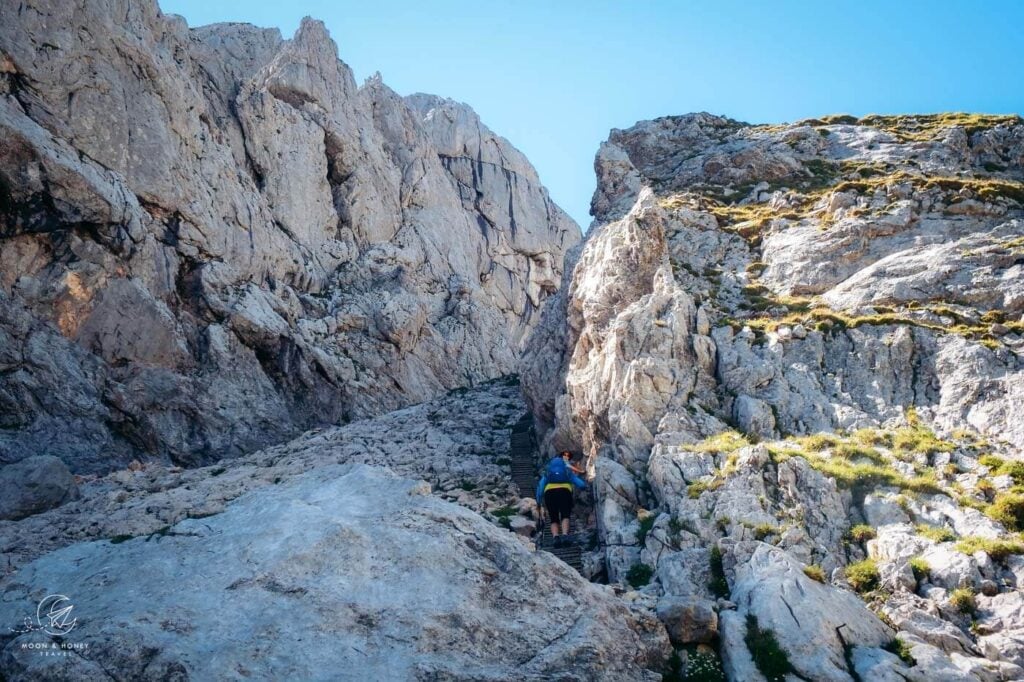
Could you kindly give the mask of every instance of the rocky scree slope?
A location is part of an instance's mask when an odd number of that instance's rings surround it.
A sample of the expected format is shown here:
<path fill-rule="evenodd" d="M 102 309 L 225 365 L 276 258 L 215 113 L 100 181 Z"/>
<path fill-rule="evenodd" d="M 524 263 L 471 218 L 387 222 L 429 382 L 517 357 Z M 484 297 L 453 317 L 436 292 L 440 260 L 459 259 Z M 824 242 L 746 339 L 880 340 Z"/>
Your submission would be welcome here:
<path fill-rule="evenodd" d="M 0 521 L 0 546 L 7 569 L 0 581 L 0 677 L 11 681 L 49 679 L 100 680 L 269 679 L 348 680 L 657 680 L 670 648 L 666 631 L 656 617 L 617 598 L 611 587 L 589 584 L 570 568 L 501 526 L 519 500 L 511 483 L 507 456 L 510 428 L 526 410 L 517 384 L 503 379 L 373 419 L 306 433 L 298 439 L 219 465 L 187 469 L 154 464 L 86 478 L 78 500 L 20 521 Z M 45 656 L 27 646 L 57 641 L 41 632 L 12 632 L 57 585 L 72 599 L 79 622 L 62 640 L 78 647 L 72 656 Z"/>
<path fill-rule="evenodd" d="M 567 259 L 564 282 L 528 343 L 522 371 L 525 392 L 550 446 L 583 448 L 596 479 L 603 553 L 611 577 L 642 586 L 636 596 L 670 619 L 687 614 L 687 628 L 669 628 L 678 646 L 717 639 L 729 679 L 780 679 L 789 672 L 813 680 L 1024 679 L 1024 451 L 1024 358 L 1024 122 L 1017 117 L 952 114 L 893 117 L 832 117 L 776 126 L 753 126 L 703 113 L 647 121 L 612 133 L 596 155 L 595 225 Z"/>
<path fill-rule="evenodd" d="M 535 324 L 542 301 L 559 285 L 563 252 L 580 239 L 579 229 L 549 198 L 530 163 L 464 105 L 424 94 L 400 98 L 375 77 L 358 87 L 321 23 L 306 19 L 290 41 L 273 31 L 235 23 L 189 28 L 180 17 L 162 14 L 154 2 L 3 0 L 0 30 L 0 397 L 0 463 L 44 453 L 61 458 L 76 473 L 99 473 L 121 467 L 134 458 L 193 465 L 252 451 L 313 426 L 377 415 L 514 369 L 523 335 Z"/>

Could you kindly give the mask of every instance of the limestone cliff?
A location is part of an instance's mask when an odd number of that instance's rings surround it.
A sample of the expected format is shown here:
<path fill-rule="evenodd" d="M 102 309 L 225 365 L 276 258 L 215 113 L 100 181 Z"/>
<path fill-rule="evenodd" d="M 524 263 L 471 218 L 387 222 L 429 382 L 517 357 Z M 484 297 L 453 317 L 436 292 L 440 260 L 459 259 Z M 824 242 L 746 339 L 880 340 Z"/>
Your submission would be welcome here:
<path fill-rule="evenodd" d="M 678 644 L 720 637 L 724 666 L 731 679 L 763 679 L 765 633 L 771 633 L 796 673 L 807 679 L 1020 679 L 1024 674 L 1023 629 L 1018 616 L 1024 582 L 1024 424 L 1018 413 L 1024 397 L 1024 124 L 1019 117 L 955 114 L 895 117 L 831 117 L 778 126 L 753 126 L 704 113 L 648 121 L 612 133 L 596 155 L 595 224 L 567 261 L 564 283 L 529 342 L 522 373 L 526 395 L 552 446 L 582 448 L 596 477 L 604 558 L 613 579 L 654 573 L 644 591 L 666 613 L 688 613 L 690 621 Z M 884 649 L 897 636 L 914 667 Z"/>
<path fill-rule="evenodd" d="M 153 2 L 91 0 L 83 3 L 3 0 L 0 33 L 0 412 L 0 463 L 42 453 L 59 456 L 76 472 L 105 472 L 138 458 L 190 465 L 242 454 L 317 424 L 342 422 L 381 413 L 514 370 L 523 335 L 534 326 L 544 299 L 559 285 L 563 252 L 580 239 L 579 228 L 551 201 L 528 161 L 464 105 L 428 96 L 399 97 L 375 77 L 358 87 L 321 23 L 306 19 L 290 41 L 277 32 L 234 23 L 189 29 L 181 18 L 162 14 Z"/>

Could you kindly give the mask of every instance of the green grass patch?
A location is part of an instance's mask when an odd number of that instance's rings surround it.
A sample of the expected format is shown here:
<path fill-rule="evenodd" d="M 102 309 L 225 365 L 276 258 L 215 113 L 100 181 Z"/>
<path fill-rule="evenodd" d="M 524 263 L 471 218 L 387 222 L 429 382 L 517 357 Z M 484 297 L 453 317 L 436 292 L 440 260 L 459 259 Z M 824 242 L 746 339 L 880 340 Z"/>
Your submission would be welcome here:
<path fill-rule="evenodd" d="M 807 577 L 820 583 L 826 583 L 826 578 L 821 565 L 811 564 L 803 567 L 803 572 Z"/>
<path fill-rule="evenodd" d="M 785 651 L 781 648 L 773 631 L 761 628 L 756 617 L 752 614 L 747 614 L 746 619 L 747 630 L 744 640 L 758 670 L 770 682 L 784 682 L 787 675 L 796 672 L 789 660 Z"/>
<path fill-rule="evenodd" d="M 859 593 L 870 592 L 878 587 L 880 578 L 877 566 L 873 559 L 865 559 L 865 560 L 849 564 L 845 569 L 845 575 L 852 588 Z"/>
<path fill-rule="evenodd" d="M 995 472 L 1001 469 L 1005 463 L 1005 460 L 995 455 L 989 454 L 981 456 L 978 460 L 979 464 L 987 467 Z"/>
<path fill-rule="evenodd" d="M 974 591 L 968 588 L 959 588 L 952 591 L 949 596 L 950 605 L 962 613 L 969 614 L 973 614 L 976 610 L 977 606 Z"/>
<path fill-rule="evenodd" d="M 909 565 L 914 575 L 915 579 L 919 582 L 929 577 L 931 568 L 927 561 L 922 556 L 914 556 L 909 561 Z"/>
<path fill-rule="evenodd" d="M 766 523 L 755 525 L 753 528 L 755 539 L 760 541 L 779 533 L 779 527 Z"/>
<path fill-rule="evenodd" d="M 917 534 L 933 541 L 939 543 L 955 540 L 957 536 L 952 529 L 945 527 L 931 526 L 924 524 L 919 524 L 914 528 Z"/>
<path fill-rule="evenodd" d="M 1024 543 L 1018 540 L 1001 538 L 997 539 L 985 538 L 974 536 L 969 536 L 961 539 L 956 546 L 957 551 L 970 555 L 978 551 L 983 551 L 994 561 L 1003 562 L 1008 556 L 1024 554 Z"/>
<path fill-rule="evenodd" d="M 903 662 L 912 667 L 916 665 L 916 661 L 911 654 L 910 647 L 901 638 L 895 638 L 881 647 L 900 658 Z"/>
<path fill-rule="evenodd" d="M 751 445 L 751 442 L 742 434 L 734 430 L 720 432 L 697 443 L 684 445 L 683 449 L 690 452 L 708 453 L 717 454 L 729 454 L 743 447 Z"/>
<path fill-rule="evenodd" d="M 850 528 L 847 534 L 850 540 L 859 544 L 862 544 L 876 537 L 877 533 L 875 528 L 866 524 L 857 524 Z"/>
<path fill-rule="evenodd" d="M 984 512 L 991 518 L 1002 524 L 1011 531 L 1024 531 L 1024 495 L 1016 492 L 1008 492 L 997 495 L 992 503 Z"/>
<path fill-rule="evenodd" d="M 730 589 L 724 572 L 722 552 L 717 545 L 712 547 L 709 553 L 709 565 L 711 577 L 708 587 L 715 596 L 719 598 L 728 598 L 730 594 Z"/>
<path fill-rule="evenodd" d="M 1009 475 L 1015 485 L 1024 485 L 1024 462 L 1018 461 L 1006 462 L 999 470 L 999 475 Z"/>
<path fill-rule="evenodd" d="M 866 462 L 853 463 L 843 459 L 831 459 L 818 456 L 807 458 L 811 466 L 826 475 L 834 478 L 839 486 L 844 488 L 866 490 L 884 486 L 889 486 L 909 491 L 931 494 L 944 492 L 932 473 L 911 477 L 904 476 L 892 467 Z"/>
<path fill-rule="evenodd" d="M 636 532 L 636 538 L 639 545 L 643 546 L 647 536 L 655 524 L 656 518 L 653 514 L 645 518 L 641 519 L 640 518 L 638 530 Z"/>

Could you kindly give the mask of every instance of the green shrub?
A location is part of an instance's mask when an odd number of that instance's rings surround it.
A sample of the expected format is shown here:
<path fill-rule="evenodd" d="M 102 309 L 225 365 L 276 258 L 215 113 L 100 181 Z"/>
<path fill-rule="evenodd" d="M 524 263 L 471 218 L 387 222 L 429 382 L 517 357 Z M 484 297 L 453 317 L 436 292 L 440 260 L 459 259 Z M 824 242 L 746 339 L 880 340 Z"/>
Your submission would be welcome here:
<path fill-rule="evenodd" d="M 885 465 L 887 461 L 884 456 L 873 447 L 858 444 L 849 442 L 844 442 L 837 445 L 832 448 L 832 454 L 847 460 L 866 459 L 878 464 Z"/>
<path fill-rule="evenodd" d="M 976 612 L 976 603 L 974 591 L 968 588 L 959 588 L 952 591 L 949 597 L 950 605 L 962 613 L 969 614 Z"/>
<path fill-rule="evenodd" d="M 647 536 L 653 527 L 656 520 L 656 518 L 653 514 L 644 518 L 639 520 L 639 527 L 635 534 L 639 545 L 643 546 Z"/>
<path fill-rule="evenodd" d="M 865 560 L 849 564 L 845 570 L 846 579 L 854 590 L 860 593 L 868 592 L 876 588 L 879 583 L 879 574 L 877 566 L 873 559 L 865 559 Z"/>
<path fill-rule="evenodd" d="M 654 573 L 654 569 L 649 565 L 640 563 L 631 567 L 626 576 L 627 581 L 633 588 L 639 588 L 648 584 Z"/>
<path fill-rule="evenodd" d="M 851 541 L 862 544 L 876 537 L 876 531 L 874 527 L 866 524 L 857 524 L 848 531 L 848 536 Z"/>
<path fill-rule="evenodd" d="M 1011 531 L 1024 531 L 1024 495 L 1012 492 L 997 495 L 994 501 L 985 512 L 989 517 L 1001 523 Z"/>
<path fill-rule="evenodd" d="M 910 666 L 916 666 L 916 661 L 911 654 L 909 646 L 900 638 L 895 638 L 883 646 L 883 648 L 899 657 L 902 661 Z"/>
<path fill-rule="evenodd" d="M 924 558 L 920 556 L 914 556 L 909 561 L 909 565 L 914 575 L 915 579 L 919 582 L 930 576 L 930 566 Z"/>
<path fill-rule="evenodd" d="M 828 433 L 819 433 L 802 437 L 795 439 L 795 441 L 800 447 L 813 452 L 820 452 L 839 445 L 841 441 L 836 435 Z"/>
<path fill-rule="evenodd" d="M 709 565 L 711 577 L 708 587 L 715 596 L 721 598 L 728 598 L 730 594 L 730 589 L 724 573 L 722 553 L 718 546 L 712 546 L 709 555 Z"/>
<path fill-rule="evenodd" d="M 917 534 L 938 543 L 955 540 L 957 536 L 953 530 L 945 527 L 935 527 L 924 524 L 918 524 L 915 528 Z"/>
<path fill-rule="evenodd" d="M 757 668 L 769 682 L 784 682 L 787 675 L 795 672 L 786 653 L 779 644 L 772 630 L 760 628 L 756 617 L 752 614 L 748 614 L 746 618 L 747 631 L 745 637 L 745 642 Z"/>
<path fill-rule="evenodd" d="M 807 577 L 820 583 L 826 583 L 826 577 L 821 566 L 815 564 L 811 564 L 804 567 L 803 571 Z"/>

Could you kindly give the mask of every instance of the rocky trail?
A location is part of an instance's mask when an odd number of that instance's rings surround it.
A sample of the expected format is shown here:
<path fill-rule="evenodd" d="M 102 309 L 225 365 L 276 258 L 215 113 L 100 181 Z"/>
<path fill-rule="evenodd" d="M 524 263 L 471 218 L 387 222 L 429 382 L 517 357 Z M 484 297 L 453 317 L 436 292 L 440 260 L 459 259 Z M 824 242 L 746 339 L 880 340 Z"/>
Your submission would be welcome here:
<path fill-rule="evenodd" d="M 538 456 L 537 444 L 532 415 L 527 413 L 512 427 L 510 439 L 510 452 L 512 477 L 521 498 L 533 499 L 539 480 L 538 470 L 543 466 L 544 459 Z M 592 541 L 596 544 L 596 528 L 588 522 L 591 516 L 586 512 L 590 505 L 583 505 L 577 500 L 571 521 L 571 542 L 564 545 L 556 546 L 550 532 L 550 523 L 539 523 L 534 538 L 539 548 L 550 553 L 584 575 L 583 552 Z M 589 490 L 584 495 L 590 496 Z"/>

